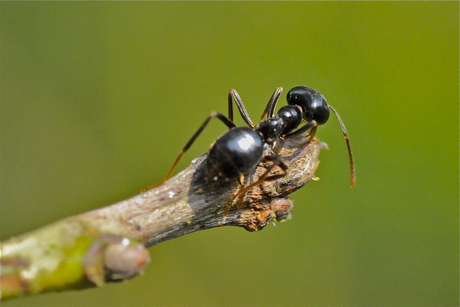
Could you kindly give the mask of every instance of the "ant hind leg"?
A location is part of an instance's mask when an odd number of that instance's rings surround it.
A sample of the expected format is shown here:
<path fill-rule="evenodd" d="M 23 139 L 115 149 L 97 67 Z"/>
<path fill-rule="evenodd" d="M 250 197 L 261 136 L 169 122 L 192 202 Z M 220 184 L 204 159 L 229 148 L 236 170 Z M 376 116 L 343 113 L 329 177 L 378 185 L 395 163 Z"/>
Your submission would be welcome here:
<path fill-rule="evenodd" d="M 227 215 L 231 207 L 231 205 L 237 197 L 240 197 L 238 203 L 237 207 L 241 209 L 244 198 L 249 190 L 255 186 L 259 185 L 266 181 L 270 181 L 278 179 L 283 177 L 287 175 L 288 171 L 288 167 L 282 162 L 281 158 L 277 155 L 265 156 L 264 159 L 266 161 L 270 161 L 274 162 L 266 170 L 264 174 L 259 177 L 258 180 L 246 186 L 236 193 L 232 198 L 230 202 L 224 215 Z M 283 173 L 269 176 L 270 173 L 275 166 L 279 166 L 282 169 Z"/>
<path fill-rule="evenodd" d="M 195 133 L 189 140 L 183 148 L 181 152 L 177 157 L 171 168 L 165 177 L 158 183 L 141 190 L 141 193 L 151 189 L 160 185 L 164 182 L 168 180 L 171 176 L 174 170 L 181 158 L 184 154 L 191 146 L 198 137 L 203 131 L 206 127 L 212 118 L 218 118 L 223 123 L 230 129 L 236 126 L 231 120 L 222 114 L 218 112 L 212 112 Z"/>

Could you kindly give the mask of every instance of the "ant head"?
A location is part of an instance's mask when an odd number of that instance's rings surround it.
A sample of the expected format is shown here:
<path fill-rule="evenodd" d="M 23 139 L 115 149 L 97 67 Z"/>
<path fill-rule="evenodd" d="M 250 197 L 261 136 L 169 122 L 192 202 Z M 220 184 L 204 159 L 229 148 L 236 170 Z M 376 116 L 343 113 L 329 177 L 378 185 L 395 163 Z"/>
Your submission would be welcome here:
<path fill-rule="evenodd" d="M 342 129 L 343 135 L 346 141 L 349 156 L 350 168 L 350 184 L 352 188 L 355 185 L 356 177 L 353 157 L 348 134 L 344 124 L 340 116 L 336 110 L 326 102 L 326 98 L 317 91 L 306 86 L 298 86 L 291 89 L 287 94 L 287 101 L 289 105 L 297 105 L 301 107 L 303 112 L 303 117 L 307 122 L 311 122 L 313 119 L 319 125 L 325 124 L 329 118 L 330 110 L 334 113 Z"/>
<path fill-rule="evenodd" d="M 313 89 L 306 86 L 298 86 L 291 89 L 287 94 L 287 101 L 289 105 L 297 105 L 301 107 L 303 112 L 304 119 L 308 122 L 315 120 L 317 124 L 321 125 L 326 123 L 328 119 L 330 114 L 329 107 L 325 98 L 317 91 Z"/>

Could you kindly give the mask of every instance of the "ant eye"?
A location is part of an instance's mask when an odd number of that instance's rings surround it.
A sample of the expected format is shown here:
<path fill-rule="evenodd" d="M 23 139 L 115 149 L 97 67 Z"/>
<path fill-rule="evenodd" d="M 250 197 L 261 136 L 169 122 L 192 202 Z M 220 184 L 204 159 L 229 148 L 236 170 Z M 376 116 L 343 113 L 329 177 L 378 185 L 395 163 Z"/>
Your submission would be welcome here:
<path fill-rule="evenodd" d="M 327 103 L 325 98 L 317 91 L 311 88 L 304 86 L 298 86 L 291 89 L 287 94 L 287 101 L 289 105 L 297 105 L 301 107 L 304 113 L 304 119 L 309 122 L 314 120 L 320 125 L 325 124 L 329 117 L 329 107 Z"/>

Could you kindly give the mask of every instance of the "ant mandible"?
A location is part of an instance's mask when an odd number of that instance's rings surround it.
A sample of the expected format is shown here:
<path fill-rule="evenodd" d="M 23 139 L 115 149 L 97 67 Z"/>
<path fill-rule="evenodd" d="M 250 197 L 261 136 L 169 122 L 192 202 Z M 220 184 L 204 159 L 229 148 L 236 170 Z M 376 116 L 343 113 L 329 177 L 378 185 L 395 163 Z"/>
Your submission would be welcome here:
<path fill-rule="evenodd" d="M 187 151 L 209 123 L 212 118 L 217 118 L 229 128 L 210 148 L 206 162 L 206 179 L 212 181 L 233 181 L 238 180 L 242 187 L 244 183 L 244 176 L 254 169 L 262 161 L 269 161 L 273 162 L 256 181 L 246 186 L 233 196 L 231 203 L 240 194 L 245 195 L 248 190 L 264 181 L 277 179 L 285 176 L 289 169 L 282 161 L 279 155 L 272 150 L 278 139 L 285 139 L 305 132 L 310 130 L 308 137 L 312 139 L 315 135 L 318 126 L 326 123 L 332 110 L 341 126 L 348 150 L 350 167 L 350 186 L 354 187 L 356 179 L 352 152 L 347 131 L 340 116 L 332 106 L 328 104 L 324 96 L 314 89 L 304 86 L 298 86 L 291 89 L 287 94 L 287 105 L 279 109 L 278 113 L 274 115 L 275 108 L 283 89 L 279 86 L 271 97 L 265 109 L 257 126 L 251 120 L 238 93 L 233 88 L 228 95 L 228 117 L 218 112 L 212 112 L 183 148 L 165 178 L 159 183 L 144 190 L 147 190 L 159 185 L 171 177 L 173 171 L 183 155 Z M 233 123 L 233 103 L 234 101 L 243 119 L 249 127 L 237 126 Z M 282 169 L 283 173 L 269 176 L 270 172 L 276 164 Z M 304 120 L 306 125 L 296 129 Z"/>

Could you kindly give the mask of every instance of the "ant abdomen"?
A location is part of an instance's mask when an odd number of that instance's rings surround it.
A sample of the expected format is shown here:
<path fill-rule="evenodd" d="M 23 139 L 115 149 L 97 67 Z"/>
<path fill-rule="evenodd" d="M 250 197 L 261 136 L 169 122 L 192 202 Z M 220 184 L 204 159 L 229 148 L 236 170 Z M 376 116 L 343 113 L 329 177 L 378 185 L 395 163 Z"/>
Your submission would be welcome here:
<path fill-rule="evenodd" d="M 256 167 L 262 159 L 263 155 L 264 144 L 261 136 L 254 130 L 248 127 L 235 127 L 228 131 L 216 141 L 209 151 L 206 163 L 206 179 L 213 181 L 236 181 L 241 175 L 245 175 Z"/>

